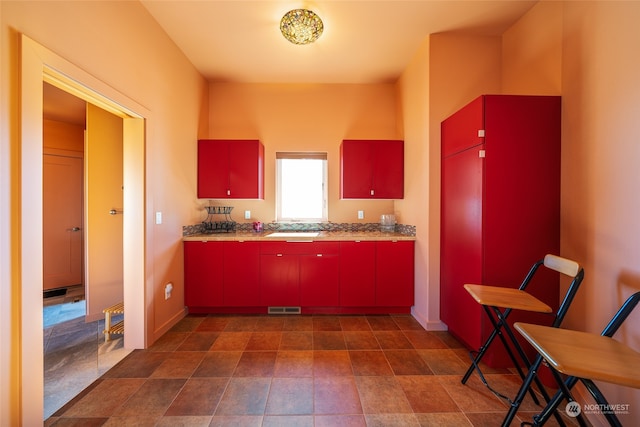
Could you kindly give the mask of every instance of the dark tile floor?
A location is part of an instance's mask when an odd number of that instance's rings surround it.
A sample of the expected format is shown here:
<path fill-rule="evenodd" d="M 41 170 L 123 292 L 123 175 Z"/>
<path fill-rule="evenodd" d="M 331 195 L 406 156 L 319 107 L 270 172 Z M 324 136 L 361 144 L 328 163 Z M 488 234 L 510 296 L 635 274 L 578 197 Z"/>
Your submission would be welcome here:
<path fill-rule="evenodd" d="M 507 404 L 492 394 L 479 380 L 475 373 L 465 386 L 459 382 L 469 363 L 467 352 L 447 332 L 426 332 L 411 316 L 187 316 L 149 349 L 134 351 L 46 421 L 46 426 L 283 426 L 456 426 L 498 426 L 507 412 Z M 494 370 L 484 367 L 485 376 L 496 389 L 509 396 L 515 395 L 520 382 L 519 377 L 508 370 Z M 530 418 L 540 410 L 528 396 L 512 426 Z M 555 419 L 547 425 L 556 425 Z"/>

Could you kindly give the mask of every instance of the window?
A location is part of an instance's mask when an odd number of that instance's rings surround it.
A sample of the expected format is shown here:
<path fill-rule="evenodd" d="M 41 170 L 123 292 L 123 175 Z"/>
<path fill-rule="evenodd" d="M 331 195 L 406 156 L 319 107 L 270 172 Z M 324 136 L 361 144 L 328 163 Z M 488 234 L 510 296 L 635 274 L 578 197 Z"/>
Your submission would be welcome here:
<path fill-rule="evenodd" d="M 281 152 L 276 152 L 276 221 L 317 222 L 327 221 L 328 217 L 327 210 L 327 153 Z"/>

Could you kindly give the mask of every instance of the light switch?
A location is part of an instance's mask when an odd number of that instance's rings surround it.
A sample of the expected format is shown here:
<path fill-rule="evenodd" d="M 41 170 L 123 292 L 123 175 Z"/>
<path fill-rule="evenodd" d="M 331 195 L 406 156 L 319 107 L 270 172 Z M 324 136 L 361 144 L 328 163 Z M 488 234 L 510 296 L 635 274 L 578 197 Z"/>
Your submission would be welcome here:
<path fill-rule="evenodd" d="M 244 217 L 246 219 L 251 219 L 251 214 L 250 210 L 245 210 Z"/>
<path fill-rule="evenodd" d="M 364 212 L 363 210 L 359 210 L 357 214 L 359 220 L 360 219 L 364 219 Z"/>
<path fill-rule="evenodd" d="M 155 214 L 155 223 L 158 224 L 162 224 L 162 213 L 161 211 L 157 211 Z"/>

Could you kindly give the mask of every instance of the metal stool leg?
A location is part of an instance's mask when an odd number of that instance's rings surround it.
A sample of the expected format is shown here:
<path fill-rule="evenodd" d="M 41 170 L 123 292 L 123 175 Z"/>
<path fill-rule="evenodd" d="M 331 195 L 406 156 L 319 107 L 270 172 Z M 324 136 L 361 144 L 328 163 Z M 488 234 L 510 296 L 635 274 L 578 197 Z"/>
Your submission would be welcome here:
<path fill-rule="evenodd" d="M 504 328 L 523 361 L 530 370 L 532 366 L 522 348 L 518 343 L 514 334 L 510 327 L 506 324 Z M 547 402 L 551 399 L 544 386 L 536 374 L 534 374 L 533 379 L 545 401 Z M 539 405 L 540 404 L 533 390 L 531 389 L 529 384 L 527 387 L 535 403 Z M 516 411 L 522 401 L 516 400 L 510 404 L 513 408 L 515 402 L 517 402 Z M 561 426 L 564 426 L 562 419 L 558 416 L 555 416 Z M 536 370 L 536 372 L 543 359 L 538 355 L 536 359 L 540 358 Z M 521 377 L 524 381 L 524 377 L 522 374 Z"/>
<path fill-rule="evenodd" d="M 540 414 L 535 415 L 533 418 L 533 426 L 536 427 L 543 426 L 548 421 L 552 414 L 557 414 L 557 410 L 562 401 L 566 398 L 569 401 L 575 401 L 570 393 L 570 389 L 578 382 L 578 378 L 574 377 L 569 377 L 564 382 L 560 381 L 560 388 Z M 576 419 L 581 427 L 586 427 L 588 426 L 584 420 L 583 416 L 579 415 Z"/>
<path fill-rule="evenodd" d="M 524 380 L 525 376 L 520 364 L 513 352 L 511 348 L 513 346 L 516 350 L 526 368 L 530 368 L 530 363 L 526 355 L 517 341 L 507 322 L 507 317 L 511 310 L 507 310 L 503 313 L 496 307 L 491 307 L 495 314 L 495 319 L 488 306 L 483 306 L 492 324 L 506 351 L 518 373 L 521 379 Z M 482 382 L 496 395 L 512 403 L 510 399 L 492 389 L 486 381 L 479 368 L 476 366 Z M 533 390 L 529 390 L 532 398 L 536 404 L 540 404 L 538 399 Z M 506 331 L 507 337 L 512 341 L 510 346 L 502 331 Z M 541 386 L 536 377 L 537 384 Z M 543 395 L 546 393 L 542 390 Z"/>
<path fill-rule="evenodd" d="M 493 330 L 483 345 L 479 348 L 478 352 L 472 362 L 461 381 L 462 384 L 465 384 L 474 370 L 481 361 L 493 340 L 500 334 L 501 334 L 500 329 L 502 325 L 498 323 L 498 327 L 494 322 L 494 328 Z M 505 320 L 511 311 L 511 309 L 506 309 L 504 314 Z M 489 312 L 483 305 L 483 307 L 489 316 L 493 323 L 493 320 Z"/>
<path fill-rule="evenodd" d="M 502 424 L 502 427 L 508 427 L 514 418 L 520 406 L 523 401 L 527 391 L 532 392 L 531 384 L 535 381 L 548 405 L 551 400 L 537 376 L 538 371 L 542 363 L 543 359 L 540 355 L 538 355 L 529 369 L 529 372 L 517 394 L 510 406 L 509 410 Z M 552 412 L 560 426 L 566 426 L 560 415 L 553 411 Z"/>
<path fill-rule="evenodd" d="M 608 407 L 609 403 L 604 396 L 597 386 L 591 380 L 582 378 L 581 381 L 599 405 L 604 405 L 601 407 Z M 622 427 L 622 425 L 617 417 L 613 412 L 609 411 L 605 411 L 603 414 L 608 421 L 611 426 L 616 427 Z"/>
<path fill-rule="evenodd" d="M 483 345 L 482 345 L 462 379 L 460 383 L 465 384 L 474 370 L 479 368 L 478 366 L 492 342 L 497 337 L 499 337 L 511 360 L 518 371 L 523 380 L 525 376 L 520 367 L 511 349 L 507 343 L 505 338 L 502 333 L 502 328 L 506 323 L 506 318 L 511 311 L 511 309 L 507 309 L 503 315 L 499 316 L 499 321 L 496 322 L 487 306 L 483 306 L 483 308 L 487 314 L 494 328 L 490 335 Z"/>

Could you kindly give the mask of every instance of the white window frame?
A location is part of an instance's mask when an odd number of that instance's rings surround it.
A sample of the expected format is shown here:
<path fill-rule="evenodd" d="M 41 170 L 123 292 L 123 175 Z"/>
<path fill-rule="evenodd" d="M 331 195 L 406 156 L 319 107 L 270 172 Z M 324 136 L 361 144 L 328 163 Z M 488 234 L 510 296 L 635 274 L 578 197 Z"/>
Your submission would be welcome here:
<path fill-rule="evenodd" d="M 328 222 L 328 183 L 327 179 L 328 175 L 327 152 L 276 152 L 276 222 Z M 283 193 L 282 182 L 283 184 L 281 161 L 282 159 L 301 160 L 323 160 L 322 181 L 322 212 L 320 217 L 285 217 L 282 213 L 282 201 Z"/>

